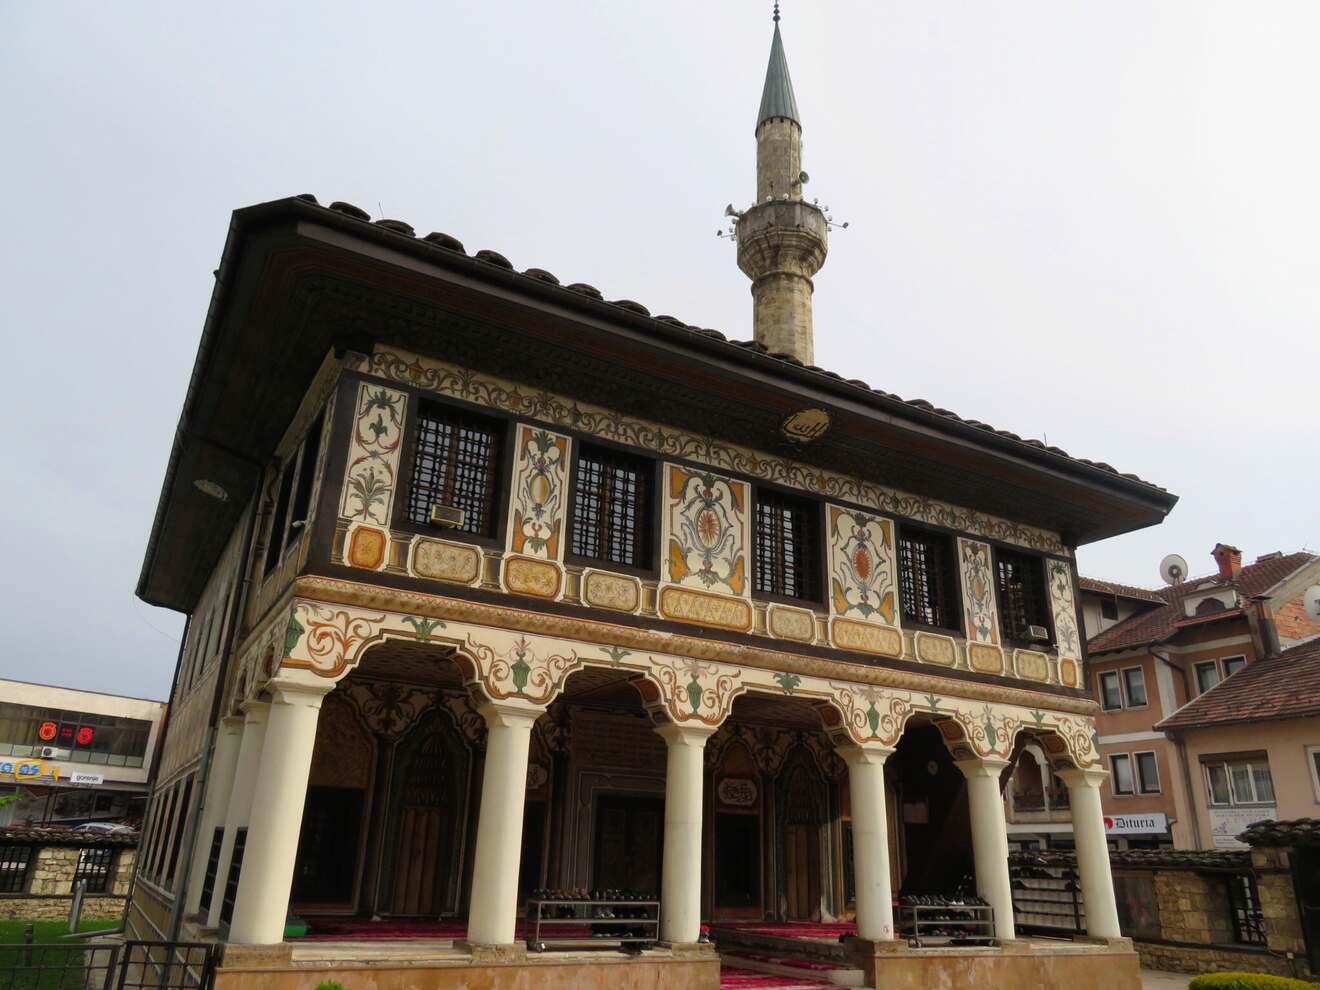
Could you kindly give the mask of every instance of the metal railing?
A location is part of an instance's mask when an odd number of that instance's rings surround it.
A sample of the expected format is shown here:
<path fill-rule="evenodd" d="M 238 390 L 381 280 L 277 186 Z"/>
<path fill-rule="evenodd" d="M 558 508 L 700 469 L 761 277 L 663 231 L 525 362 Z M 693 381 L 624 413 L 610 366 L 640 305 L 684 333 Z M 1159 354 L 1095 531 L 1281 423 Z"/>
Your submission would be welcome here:
<path fill-rule="evenodd" d="M 21 944 L 0 946 L 0 990 L 211 990 L 215 966 L 215 945 L 208 943 L 182 943 L 131 941 L 92 941 L 80 943 L 39 944 L 34 942 L 33 929 L 29 924 Z"/>

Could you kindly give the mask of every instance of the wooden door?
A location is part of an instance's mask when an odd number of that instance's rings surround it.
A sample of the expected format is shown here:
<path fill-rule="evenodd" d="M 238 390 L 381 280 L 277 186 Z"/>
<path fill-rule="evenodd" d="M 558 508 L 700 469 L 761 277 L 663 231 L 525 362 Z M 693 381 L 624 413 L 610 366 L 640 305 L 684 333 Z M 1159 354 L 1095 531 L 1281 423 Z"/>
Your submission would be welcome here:
<path fill-rule="evenodd" d="M 404 775 L 395 844 L 390 912 L 399 915 L 430 915 L 439 913 L 447 880 L 447 860 L 445 848 L 449 811 L 445 804 L 446 778 L 449 771 L 442 738 L 436 733 L 428 737 L 410 754 L 402 769 Z"/>
<path fill-rule="evenodd" d="M 785 826 L 784 837 L 785 862 L 784 867 L 786 907 L 786 920 L 811 920 L 819 910 L 821 865 L 819 827 L 811 824 L 790 824 Z"/>
<path fill-rule="evenodd" d="M 663 838 L 663 801 L 658 799 L 626 796 L 610 796 L 599 798 L 595 830 L 592 883 L 593 888 L 620 890 L 651 894 L 659 893 L 661 857 Z"/>

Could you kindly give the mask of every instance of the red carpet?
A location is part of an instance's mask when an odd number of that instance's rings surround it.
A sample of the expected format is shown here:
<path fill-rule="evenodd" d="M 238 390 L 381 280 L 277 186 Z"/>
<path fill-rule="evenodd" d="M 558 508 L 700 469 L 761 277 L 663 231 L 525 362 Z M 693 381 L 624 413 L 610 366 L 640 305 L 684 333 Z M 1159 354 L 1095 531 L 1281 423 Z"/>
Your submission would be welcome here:
<path fill-rule="evenodd" d="M 767 935 L 788 938 L 800 938 L 837 940 L 842 934 L 856 934 L 856 924 L 849 922 L 827 923 L 799 922 L 731 922 L 710 924 L 709 929 L 717 942 L 720 929 L 745 933 Z"/>
<path fill-rule="evenodd" d="M 310 919 L 310 932 L 301 939 L 308 940 L 339 941 L 432 939 L 462 939 L 466 937 L 467 923 L 462 920 L 438 921 L 415 920 L 390 920 L 374 921 L 363 919 Z M 590 930 L 585 926 L 581 929 L 558 925 L 555 929 L 556 934 L 570 936 L 590 934 Z M 516 927 L 516 937 L 520 940 L 526 937 L 527 925 L 520 921 Z"/>
<path fill-rule="evenodd" d="M 800 990 L 812 990 L 823 987 L 835 987 L 832 983 L 806 978 L 787 977 L 760 973 L 748 970 L 729 967 L 721 967 L 721 990 Z"/>

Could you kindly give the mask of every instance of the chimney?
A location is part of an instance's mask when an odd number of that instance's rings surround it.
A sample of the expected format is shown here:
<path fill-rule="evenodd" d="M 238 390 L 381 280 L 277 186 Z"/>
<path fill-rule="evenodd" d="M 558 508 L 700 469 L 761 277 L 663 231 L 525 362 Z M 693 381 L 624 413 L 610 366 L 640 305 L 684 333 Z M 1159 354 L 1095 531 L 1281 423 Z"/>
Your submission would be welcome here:
<path fill-rule="evenodd" d="M 1224 578 L 1235 578 L 1242 568 L 1242 555 L 1239 549 L 1228 544 L 1218 543 L 1211 552 L 1217 564 L 1219 577 Z"/>

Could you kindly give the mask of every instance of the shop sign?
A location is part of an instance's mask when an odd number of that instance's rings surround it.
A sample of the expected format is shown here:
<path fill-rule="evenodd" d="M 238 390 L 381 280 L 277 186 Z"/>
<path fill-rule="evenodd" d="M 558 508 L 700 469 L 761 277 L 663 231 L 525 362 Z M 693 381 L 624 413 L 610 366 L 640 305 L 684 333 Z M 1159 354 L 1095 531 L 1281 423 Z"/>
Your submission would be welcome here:
<path fill-rule="evenodd" d="M 1213 847 L 1219 848 L 1246 848 L 1245 844 L 1238 840 L 1237 836 L 1246 830 L 1249 825 L 1260 821 L 1276 819 L 1277 807 L 1269 806 L 1244 809 L 1224 808 L 1211 808 L 1209 814 Z"/>
<path fill-rule="evenodd" d="M 1169 830 L 1166 813 L 1146 813 L 1144 814 L 1106 815 L 1104 819 L 1107 835 L 1164 834 Z"/>
<path fill-rule="evenodd" d="M 69 782 L 76 786 L 95 786 L 104 783 L 104 775 L 99 773 L 75 772 L 68 777 Z"/>
<path fill-rule="evenodd" d="M 720 781 L 717 790 L 719 801 L 726 805 L 734 807 L 750 807 L 755 805 L 757 798 L 757 786 L 755 781 L 747 778 L 726 777 Z"/>
<path fill-rule="evenodd" d="M 42 760 L 24 759 L 19 760 L 0 760 L 0 777 L 11 777 L 17 781 L 35 780 L 45 775 L 46 771 Z M 58 769 L 53 769 L 52 774 L 57 777 Z"/>

